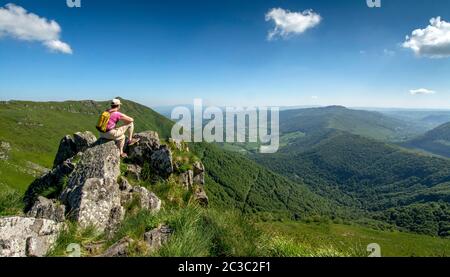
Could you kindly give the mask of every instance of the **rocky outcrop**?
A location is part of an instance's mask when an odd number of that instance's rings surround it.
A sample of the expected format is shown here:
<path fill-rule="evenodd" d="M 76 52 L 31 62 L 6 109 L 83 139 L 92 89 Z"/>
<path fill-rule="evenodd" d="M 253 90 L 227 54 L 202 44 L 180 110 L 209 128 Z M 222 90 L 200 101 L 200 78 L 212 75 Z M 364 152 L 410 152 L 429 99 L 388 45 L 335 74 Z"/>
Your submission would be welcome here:
<path fill-rule="evenodd" d="M 88 149 L 83 155 L 75 170 L 69 177 L 67 187 L 61 195 L 60 199 L 66 206 L 72 218 L 78 222 L 81 227 L 95 226 L 101 231 L 111 227 L 112 220 L 111 215 L 112 211 L 116 212 L 120 204 L 120 190 L 117 181 L 120 174 L 120 156 L 119 151 L 114 142 L 108 142 Z"/>
<path fill-rule="evenodd" d="M 76 153 L 75 154 L 79 152 L 83 152 L 96 143 L 97 139 L 95 135 L 88 131 L 84 131 L 86 132 L 78 132 L 73 135 L 75 145 L 75 149 Z"/>
<path fill-rule="evenodd" d="M 148 210 L 153 212 L 157 212 L 160 210 L 161 206 L 161 201 L 153 192 L 149 192 L 146 188 L 142 187 L 134 187 L 131 191 L 131 193 L 138 197 L 141 209 Z"/>
<path fill-rule="evenodd" d="M 186 144 L 171 140 L 169 146 L 161 145 L 157 132 L 147 132 L 136 134 L 140 141 L 127 149 L 128 157 L 126 167 L 122 167 L 124 176 L 121 176 L 121 161 L 119 151 L 114 141 L 98 140 L 88 131 L 64 137 L 61 141 L 53 169 L 32 183 L 26 193 L 25 198 L 27 217 L 8 218 L 0 219 L 0 256 L 41 256 L 45 255 L 63 227 L 67 218 L 77 223 L 80 228 L 94 227 L 109 239 L 113 238 L 127 211 L 133 213 L 142 210 L 157 212 L 161 209 L 162 202 L 155 194 L 145 187 L 139 186 L 142 179 L 153 180 L 169 179 L 168 183 L 176 182 L 188 190 L 192 190 L 192 198 L 201 205 L 208 206 L 208 198 L 203 187 L 204 183 L 205 169 L 201 161 L 189 165 L 190 159 L 179 152 L 188 151 Z M 136 242 L 139 247 L 145 243 L 150 251 L 158 250 L 169 238 L 172 233 L 170 226 L 162 225 L 144 234 L 143 238 Z M 103 255 L 109 257 L 128 256 L 135 241 L 127 237 L 109 248 Z M 180 168 L 175 171 L 171 148 L 178 158 L 183 158 L 183 170 L 190 169 L 182 173 Z M 94 242 L 86 251 L 96 256 L 103 248 Z"/>
<path fill-rule="evenodd" d="M 52 220 L 56 222 L 65 222 L 65 206 L 59 203 L 55 200 L 50 200 L 44 197 L 39 196 L 30 210 L 27 214 L 27 216 L 31 217 L 44 219 L 48 219 Z"/>
<path fill-rule="evenodd" d="M 205 168 L 203 164 L 199 161 L 198 161 L 193 164 L 193 175 L 194 175 L 193 179 L 193 183 L 198 185 L 202 185 L 202 187 L 205 183 Z"/>
<path fill-rule="evenodd" d="M 5 218 L 0 218 L 0 257 L 41 257 L 46 255 L 62 230 L 64 225 L 51 220 L 23 217 L 7 217 Z"/>
<path fill-rule="evenodd" d="M 146 132 L 134 134 L 134 138 L 139 139 L 138 143 L 132 146 L 128 147 L 127 152 L 130 159 L 133 163 L 143 166 L 145 162 L 149 162 L 154 151 L 159 150 L 161 146 L 158 133 L 150 131 Z"/>
<path fill-rule="evenodd" d="M 133 137 L 140 141 L 127 149 L 128 156 L 131 162 L 140 166 L 148 164 L 153 172 L 160 177 L 164 178 L 168 178 L 173 172 L 172 158 L 172 154 L 169 148 L 165 145 L 161 145 L 158 134 L 155 132 L 146 132 L 142 133 L 138 133 Z"/>
<path fill-rule="evenodd" d="M 88 131 L 84 132 L 79 132 L 74 134 L 73 137 L 68 135 L 63 138 L 60 143 L 54 162 L 54 167 L 55 167 L 67 160 L 75 156 L 77 153 L 85 151 L 88 148 L 94 145 L 97 140 L 94 134 Z"/>
<path fill-rule="evenodd" d="M 207 207 L 209 204 L 209 199 L 203 187 L 198 187 L 194 192 L 194 198 L 196 202 L 200 205 L 204 207 Z"/>
<path fill-rule="evenodd" d="M 152 230 L 144 234 L 144 239 L 148 247 L 150 252 L 156 251 L 157 250 L 161 248 L 169 239 L 173 231 L 169 226 L 165 225 L 160 225 L 159 227 Z"/>

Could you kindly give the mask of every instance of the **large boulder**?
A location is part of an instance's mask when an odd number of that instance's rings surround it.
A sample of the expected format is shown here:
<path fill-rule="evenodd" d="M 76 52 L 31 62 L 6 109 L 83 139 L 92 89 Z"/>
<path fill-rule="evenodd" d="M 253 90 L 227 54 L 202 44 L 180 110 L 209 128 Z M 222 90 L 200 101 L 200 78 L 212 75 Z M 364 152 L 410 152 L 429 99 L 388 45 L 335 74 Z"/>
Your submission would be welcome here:
<path fill-rule="evenodd" d="M 148 131 L 146 132 L 138 133 L 134 135 L 134 139 L 139 139 L 139 142 L 132 146 L 128 147 L 127 152 L 129 157 L 131 161 L 137 164 L 142 166 L 145 162 L 150 161 L 152 153 L 157 150 L 161 147 L 159 136 L 157 132 Z"/>
<path fill-rule="evenodd" d="M 79 152 L 83 152 L 94 145 L 95 144 L 97 140 L 96 136 L 92 133 L 88 131 L 84 131 L 86 132 L 78 132 L 73 135 L 74 139 L 74 141 L 77 153 Z"/>
<path fill-rule="evenodd" d="M 168 178 L 174 171 L 172 162 L 173 162 L 172 158 L 172 154 L 168 147 L 164 145 L 162 145 L 159 149 L 153 152 L 150 158 L 150 165 L 157 175 L 163 178 Z"/>
<path fill-rule="evenodd" d="M 27 214 L 27 216 L 36 218 L 49 219 L 58 222 L 64 222 L 65 218 L 65 206 L 59 203 L 55 200 L 50 200 L 44 197 L 39 196 L 35 203 Z"/>
<path fill-rule="evenodd" d="M 63 138 L 60 143 L 54 162 L 54 167 L 55 167 L 67 160 L 75 156 L 78 152 L 83 152 L 87 149 L 95 144 L 97 140 L 96 136 L 92 133 L 88 131 L 84 132 L 79 132 L 74 134 L 73 137 L 68 135 Z"/>
<path fill-rule="evenodd" d="M 60 196 L 61 201 L 65 204 L 72 218 L 78 222 L 81 227 L 95 226 L 100 231 L 111 228 L 110 224 L 117 223 L 116 219 L 120 204 L 120 190 L 117 181 L 120 174 L 120 152 L 113 141 L 95 146 L 85 151 L 75 170 L 69 177 L 66 188 Z"/>
<path fill-rule="evenodd" d="M 75 165 L 72 161 L 68 160 L 59 165 L 49 172 L 41 177 L 32 182 L 25 193 L 24 199 L 25 207 L 25 212 L 29 211 L 37 199 L 40 193 L 44 192 L 51 188 L 55 189 L 55 191 L 62 189 L 66 177 L 74 171 Z"/>
<path fill-rule="evenodd" d="M 62 223 L 58 223 L 54 221 L 46 219 L 40 219 L 24 217 L 8 217 L 4 218 L 0 218 L 0 257 L 24 257 L 28 256 L 35 257 L 41 257 L 46 255 L 56 240 L 65 225 Z"/>

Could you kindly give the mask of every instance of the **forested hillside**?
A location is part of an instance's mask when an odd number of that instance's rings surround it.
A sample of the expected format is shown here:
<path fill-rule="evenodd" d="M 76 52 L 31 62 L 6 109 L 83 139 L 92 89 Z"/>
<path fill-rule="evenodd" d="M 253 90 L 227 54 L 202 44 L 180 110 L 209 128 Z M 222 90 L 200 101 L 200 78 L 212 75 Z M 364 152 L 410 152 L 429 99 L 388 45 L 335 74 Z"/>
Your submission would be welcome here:
<path fill-rule="evenodd" d="M 445 223 L 450 219 L 449 207 L 450 197 L 450 161 L 443 159 L 419 155 L 391 145 L 341 131 L 328 130 L 319 140 L 316 135 L 315 145 L 305 150 L 295 143 L 285 147 L 280 153 L 269 155 L 258 155 L 254 158 L 261 164 L 298 182 L 304 182 L 315 192 L 327 198 L 332 199 L 346 206 L 357 207 L 370 212 L 377 218 L 382 218 L 387 221 L 407 229 L 434 235 L 445 235 L 448 227 Z M 416 204 L 426 205 L 427 209 L 417 209 Z"/>
<path fill-rule="evenodd" d="M 446 123 L 441 125 L 430 131 L 410 141 L 404 143 L 404 146 L 422 150 L 438 155 L 445 157 L 450 157 L 450 123 Z"/>

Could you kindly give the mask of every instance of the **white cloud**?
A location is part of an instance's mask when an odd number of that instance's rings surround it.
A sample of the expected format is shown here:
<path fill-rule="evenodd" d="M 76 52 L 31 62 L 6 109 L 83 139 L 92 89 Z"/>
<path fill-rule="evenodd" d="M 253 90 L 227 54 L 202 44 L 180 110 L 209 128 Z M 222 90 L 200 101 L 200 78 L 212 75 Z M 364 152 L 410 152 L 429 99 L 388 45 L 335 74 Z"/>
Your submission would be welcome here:
<path fill-rule="evenodd" d="M 49 41 L 43 42 L 45 43 L 43 44 L 53 51 L 67 54 L 71 54 L 73 53 L 71 48 L 70 45 L 59 40 L 53 40 Z"/>
<path fill-rule="evenodd" d="M 417 29 L 413 31 L 411 37 L 407 36 L 403 46 L 405 48 L 411 49 L 416 55 L 421 56 L 433 58 L 443 58 L 450 57 L 450 23 L 445 21 L 441 20 L 441 17 L 437 17 L 430 20 L 430 24 L 424 29 Z"/>
<path fill-rule="evenodd" d="M 423 88 L 419 88 L 421 89 L 410 90 L 410 94 L 413 95 L 428 95 L 437 93 L 435 91 Z"/>
<path fill-rule="evenodd" d="M 274 29 L 270 30 L 268 36 L 268 40 L 273 40 L 276 36 L 280 36 L 285 38 L 292 34 L 301 34 L 311 28 L 315 27 L 321 22 L 322 18 L 319 14 L 315 13 L 311 10 L 306 10 L 302 12 L 290 12 L 289 10 L 285 10 L 281 8 L 274 8 L 268 12 L 265 17 L 266 21 L 274 21 L 275 25 Z"/>
<path fill-rule="evenodd" d="M 53 20 L 48 20 L 35 14 L 29 12 L 23 8 L 14 4 L 8 4 L 4 7 L 0 7 L 0 37 L 7 36 L 20 40 L 29 41 L 36 41 L 40 42 L 51 50 L 57 52 L 68 54 L 72 54 L 72 49 L 68 44 L 60 40 L 61 28 L 59 24 Z"/>

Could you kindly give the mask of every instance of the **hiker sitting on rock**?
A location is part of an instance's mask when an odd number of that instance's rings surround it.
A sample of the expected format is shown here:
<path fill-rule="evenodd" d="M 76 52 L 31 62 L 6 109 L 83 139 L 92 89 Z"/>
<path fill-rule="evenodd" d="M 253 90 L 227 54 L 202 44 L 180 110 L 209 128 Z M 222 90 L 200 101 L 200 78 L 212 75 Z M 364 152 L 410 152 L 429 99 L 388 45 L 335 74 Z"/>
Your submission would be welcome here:
<path fill-rule="evenodd" d="M 124 153 L 125 139 L 126 139 L 125 135 L 128 131 L 129 145 L 135 145 L 139 140 L 133 138 L 134 126 L 134 119 L 126 115 L 119 112 L 121 105 L 121 101 L 118 99 L 113 99 L 111 103 L 111 108 L 107 110 L 102 114 L 96 127 L 100 132 L 100 137 L 107 140 L 115 140 L 119 149 L 122 158 L 128 157 L 126 153 Z M 124 125 L 120 127 L 116 127 L 116 125 L 119 121 L 123 121 Z"/>

